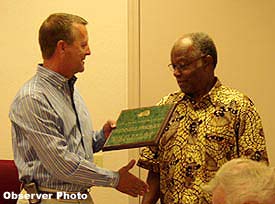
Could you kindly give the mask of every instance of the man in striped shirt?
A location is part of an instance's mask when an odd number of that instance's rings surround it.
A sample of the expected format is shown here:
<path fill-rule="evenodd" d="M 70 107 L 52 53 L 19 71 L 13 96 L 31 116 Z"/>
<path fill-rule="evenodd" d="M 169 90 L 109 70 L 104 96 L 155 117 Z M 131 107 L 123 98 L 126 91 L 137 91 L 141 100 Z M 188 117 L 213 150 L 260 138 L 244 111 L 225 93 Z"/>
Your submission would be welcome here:
<path fill-rule="evenodd" d="M 107 121 L 101 131 L 94 131 L 88 111 L 78 91 L 74 87 L 76 79 L 75 74 L 84 71 L 84 61 L 86 56 L 91 54 L 88 43 L 88 34 L 86 29 L 87 21 L 76 15 L 61 13 L 57 13 L 49 16 L 42 24 L 39 31 L 39 41 L 43 59 L 43 64 L 39 64 L 35 75 L 20 89 L 12 103 L 9 116 L 12 124 L 12 132 L 14 159 L 19 172 L 19 176 L 29 194 L 37 191 L 33 188 L 36 186 L 39 193 L 47 193 L 51 195 L 50 199 L 41 200 L 41 203 L 53 203 L 59 192 L 87 194 L 86 199 L 71 199 L 71 203 L 93 203 L 92 198 L 86 192 L 90 187 L 95 186 L 113 187 L 119 191 L 134 196 L 143 195 L 148 189 L 148 185 L 128 171 L 134 166 L 134 160 L 117 172 L 95 166 L 93 159 L 93 152 L 100 151 L 105 141 L 115 126 L 115 121 Z M 64 199 L 68 204 L 68 200 L 61 197 L 59 203 Z M 30 188 L 34 182 L 35 186 Z"/>

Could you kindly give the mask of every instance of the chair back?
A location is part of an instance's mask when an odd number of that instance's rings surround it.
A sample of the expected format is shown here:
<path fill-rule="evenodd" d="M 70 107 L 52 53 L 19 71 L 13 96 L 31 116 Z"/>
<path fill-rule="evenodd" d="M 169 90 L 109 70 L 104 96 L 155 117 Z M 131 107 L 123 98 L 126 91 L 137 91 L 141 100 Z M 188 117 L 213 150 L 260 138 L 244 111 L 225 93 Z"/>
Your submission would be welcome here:
<path fill-rule="evenodd" d="M 20 186 L 21 184 L 18 177 L 18 173 L 17 169 L 13 160 L 0 160 L 0 191 L 1 195 L 0 200 L 0 204 L 14 204 L 18 201 L 17 200 L 7 199 L 9 200 L 5 199 L 4 198 L 3 194 L 6 192 L 14 192 L 15 194 L 19 194 L 20 192 Z"/>

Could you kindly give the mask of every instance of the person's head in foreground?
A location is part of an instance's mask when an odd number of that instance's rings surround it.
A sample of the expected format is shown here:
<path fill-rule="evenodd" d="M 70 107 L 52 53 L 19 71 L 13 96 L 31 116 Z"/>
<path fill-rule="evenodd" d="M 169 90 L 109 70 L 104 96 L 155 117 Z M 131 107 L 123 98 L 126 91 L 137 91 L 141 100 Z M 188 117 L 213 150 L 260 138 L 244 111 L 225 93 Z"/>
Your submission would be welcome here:
<path fill-rule="evenodd" d="M 204 189 L 212 194 L 212 199 L 213 204 L 275 204 L 275 172 L 274 168 L 265 165 L 267 164 L 247 159 L 240 159 L 234 159 L 224 164 L 218 171 L 215 176 L 207 185 L 203 186 Z"/>

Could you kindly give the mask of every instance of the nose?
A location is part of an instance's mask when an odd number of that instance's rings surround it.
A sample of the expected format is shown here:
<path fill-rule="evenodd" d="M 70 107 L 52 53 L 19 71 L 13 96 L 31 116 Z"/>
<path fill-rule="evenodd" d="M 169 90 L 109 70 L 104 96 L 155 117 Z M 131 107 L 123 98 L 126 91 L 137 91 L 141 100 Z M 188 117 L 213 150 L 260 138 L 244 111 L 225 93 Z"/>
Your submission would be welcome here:
<path fill-rule="evenodd" d="M 173 70 L 173 75 L 176 77 L 180 76 L 182 73 L 178 68 L 177 68 Z"/>
<path fill-rule="evenodd" d="M 86 55 L 91 55 L 91 52 L 89 46 L 87 46 Z"/>

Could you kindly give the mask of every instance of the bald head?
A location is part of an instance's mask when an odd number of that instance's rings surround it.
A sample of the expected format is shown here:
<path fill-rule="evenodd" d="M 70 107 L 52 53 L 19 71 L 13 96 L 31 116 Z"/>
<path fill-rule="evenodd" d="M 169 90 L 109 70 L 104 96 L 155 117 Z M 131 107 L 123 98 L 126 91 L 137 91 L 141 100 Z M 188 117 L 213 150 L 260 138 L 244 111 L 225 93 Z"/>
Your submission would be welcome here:
<path fill-rule="evenodd" d="M 184 57 L 193 58 L 197 56 L 204 55 L 210 55 L 213 59 L 213 66 L 215 69 L 217 62 L 217 54 L 216 47 L 212 39 L 206 34 L 201 32 L 196 32 L 198 33 L 190 33 L 186 34 L 181 37 L 175 42 L 173 47 L 171 51 L 171 59 L 175 52 L 182 53 L 180 54 Z"/>

